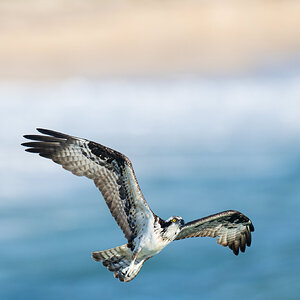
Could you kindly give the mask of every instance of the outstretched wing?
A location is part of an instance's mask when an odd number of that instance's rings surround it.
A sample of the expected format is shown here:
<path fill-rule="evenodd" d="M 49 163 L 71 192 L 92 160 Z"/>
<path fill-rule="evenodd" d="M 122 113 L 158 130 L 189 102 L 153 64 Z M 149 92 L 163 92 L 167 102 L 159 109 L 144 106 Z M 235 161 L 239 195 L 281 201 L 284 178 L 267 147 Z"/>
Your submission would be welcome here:
<path fill-rule="evenodd" d="M 94 142 L 84 139 L 71 136 L 50 130 L 37 128 L 37 130 L 44 135 L 25 135 L 24 137 L 33 141 L 21 144 L 28 147 L 25 151 L 36 153 L 43 157 L 51 159 L 67 170 L 78 176 L 85 176 L 92 179 L 101 192 L 113 216 L 130 243 L 146 223 L 145 218 L 150 222 L 154 220 L 153 214 L 146 202 L 141 191 L 135 176 L 130 160 L 124 155 L 114 150 Z"/>
<path fill-rule="evenodd" d="M 237 211 L 231 210 L 222 212 L 201 219 L 195 220 L 184 225 L 180 232 L 176 238 L 176 240 L 192 237 L 218 237 L 217 242 L 223 246 L 227 246 L 233 251 L 235 255 L 238 255 L 239 249 L 244 253 L 246 246 L 250 247 L 251 243 L 251 234 L 254 230 L 254 226 L 248 217 Z"/>

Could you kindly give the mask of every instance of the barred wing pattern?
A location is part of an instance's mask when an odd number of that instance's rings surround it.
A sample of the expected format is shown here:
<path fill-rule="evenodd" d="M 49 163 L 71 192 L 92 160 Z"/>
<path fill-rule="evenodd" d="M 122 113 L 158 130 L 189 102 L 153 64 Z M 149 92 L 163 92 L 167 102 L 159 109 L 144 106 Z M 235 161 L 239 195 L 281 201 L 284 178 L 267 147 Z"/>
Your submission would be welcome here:
<path fill-rule="evenodd" d="M 238 255 L 240 249 L 244 253 L 246 246 L 250 247 L 251 243 L 251 232 L 255 231 L 251 220 L 241 213 L 233 210 L 230 210 L 219 213 L 200 219 L 196 220 L 186 223 L 176 238 L 176 240 L 192 237 L 218 237 L 217 243 L 223 246 L 228 246 L 232 250 L 235 255 Z"/>
<path fill-rule="evenodd" d="M 36 153 L 43 157 L 51 159 L 67 170 L 78 176 L 85 176 L 92 179 L 101 192 L 113 216 L 125 235 L 129 242 L 132 242 L 145 225 L 146 226 L 145 222 L 153 222 L 154 218 L 153 214 L 146 202 L 143 196 L 135 176 L 130 160 L 123 154 L 97 143 L 84 139 L 71 136 L 50 130 L 37 128 L 37 130 L 44 135 L 25 135 L 24 137 L 33 141 L 21 144 L 27 147 L 26 151 Z"/>

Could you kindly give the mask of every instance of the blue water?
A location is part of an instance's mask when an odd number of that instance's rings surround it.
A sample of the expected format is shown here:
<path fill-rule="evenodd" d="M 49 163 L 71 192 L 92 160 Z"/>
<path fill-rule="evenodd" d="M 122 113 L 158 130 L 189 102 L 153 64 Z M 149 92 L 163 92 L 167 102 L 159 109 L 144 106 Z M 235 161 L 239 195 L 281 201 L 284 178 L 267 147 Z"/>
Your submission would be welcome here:
<path fill-rule="evenodd" d="M 1 122 L 0 175 L 1 179 L 0 200 L 0 300 L 83 299 L 178 299 L 300 299 L 300 236 L 299 232 L 300 206 L 300 112 L 299 95 L 300 75 L 296 73 L 289 76 L 222 79 L 202 79 L 122 81 L 91 81 L 81 80 L 44 84 L 0 84 L 0 116 Z M 31 134 L 37 126 L 59 130 L 98 141 L 125 153 L 131 158 L 144 196 L 155 213 L 164 218 L 178 214 L 188 221 L 229 209 L 239 210 L 251 218 L 255 227 L 252 246 L 237 257 L 228 249 L 217 244 L 214 238 L 198 238 L 173 242 L 159 254 L 145 263 L 137 277 L 131 283 L 121 283 L 105 268 L 91 259 L 91 252 L 124 244 L 126 240 L 110 214 L 101 195 L 90 180 L 74 176 L 49 161 L 25 152 L 21 146 L 22 134 Z"/>
<path fill-rule="evenodd" d="M 0 299 L 109 299 L 121 296 L 127 299 L 152 299 L 156 297 L 170 297 L 174 299 L 189 299 L 194 298 L 215 299 L 221 297 L 228 299 L 234 297 L 245 299 L 297 299 L 300 293 L 300 238 L 299 234 L 300 188 L 300 166 L 298 157 L 285 157 L 281 155 L 274 158 L 287 165 L 282 172 L 273 165 L 273 174 L 258 173 L 254 176 L 249 170 L 249 157 L 240 154 L 240 160 L 232 164 L 232 158 L 222 154 L 214 154 L 214 159 L 220 162 L 219 166 L 206 165 L 206 169 L 199 170 L 186 164 L 191 174 L 175 177 L 165 171 L 163 177 L 158 170 L 158 175 L 140 179 L 140 183 L 150 205 L 156 213 L 165 218 L 171 215 L 181 215 L 187 220 L 200 217 L 226 209 L 236 209 L 242 211 L 252 219 L 256 230 L 253 235 L 253 245 L 236 258 L 229 249 L 218 246 L 215 240 L 208 238 L 200 238 L 174 242 L 158 255 L 146 262 L 138 276 L 131 283 L 121 283 L 114 279 L 111 273 L 90 258 L 90 252 L 115 246 L 125 242 L 121 232 L 116 225 L 99 193 L 92 183 L 85 184 L 84 179 L 73 177 L 79 188 L 66 191 L 62 194 L 55 194 L 55 185 L 47 187 L 44 194 L 37 199 L 31 199 L 28 205 L 26 199 L 16 207 L 3 208 L 0 213 L 2 229 L 12 226 L 8 231 L 15 233 L 2 237 L 0 278 L 2 283 Z M 201 155 L 193 155 L 195 163 L 204 159 Z M 176 160 L 186 161 L 186 156 L 176 156 Z"/>

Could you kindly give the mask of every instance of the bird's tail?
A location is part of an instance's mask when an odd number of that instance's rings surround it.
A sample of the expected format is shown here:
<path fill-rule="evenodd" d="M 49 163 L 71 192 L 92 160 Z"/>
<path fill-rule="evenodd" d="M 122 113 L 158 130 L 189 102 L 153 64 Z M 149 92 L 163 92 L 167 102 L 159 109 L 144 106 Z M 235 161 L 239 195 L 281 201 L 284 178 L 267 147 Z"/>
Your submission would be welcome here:
<path fill-rule="evenodd" d="M 127 244 L 110 249 L 102 251 L 96 251 L 92 253 L 92 258 L 96 261 L 101 261 L 104 266 L 108 268 L 108 270 L 114 272 L 114 277 L 118 278 L 120 281 L 124 281 L 126 282 L 130 281 L 136 277 L 142 266 L 145 260 L 140 260 L 142 261 L 136 260 L 132 265 L 132 259 L 133 253 L 131 249 L 130 249 Z"/>

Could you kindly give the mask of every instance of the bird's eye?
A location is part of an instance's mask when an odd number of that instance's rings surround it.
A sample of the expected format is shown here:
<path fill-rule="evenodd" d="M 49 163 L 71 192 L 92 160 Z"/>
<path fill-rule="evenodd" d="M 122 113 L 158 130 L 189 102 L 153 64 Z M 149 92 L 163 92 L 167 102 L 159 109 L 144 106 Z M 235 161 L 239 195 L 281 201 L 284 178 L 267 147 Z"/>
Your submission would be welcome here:
<path fill-rule="evenodd" d="M 176 219 L 174 217 L 172 221 L 175 223 L 176 221 Z"/>

